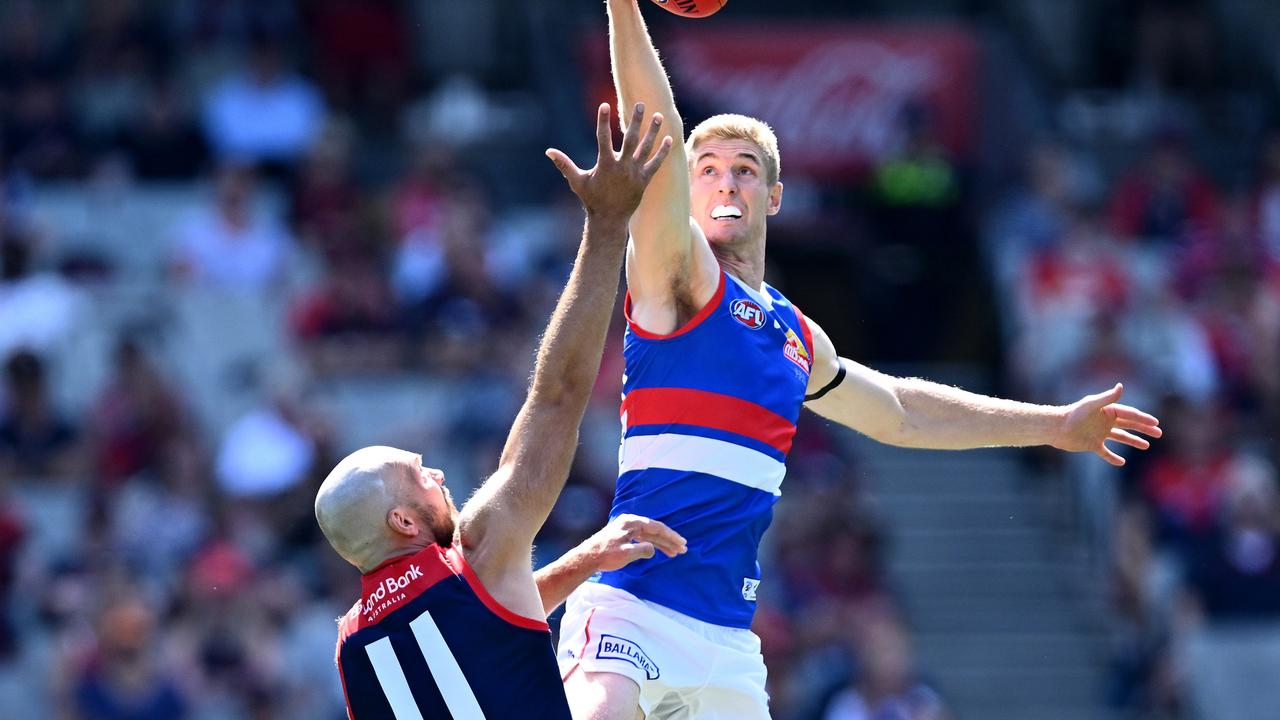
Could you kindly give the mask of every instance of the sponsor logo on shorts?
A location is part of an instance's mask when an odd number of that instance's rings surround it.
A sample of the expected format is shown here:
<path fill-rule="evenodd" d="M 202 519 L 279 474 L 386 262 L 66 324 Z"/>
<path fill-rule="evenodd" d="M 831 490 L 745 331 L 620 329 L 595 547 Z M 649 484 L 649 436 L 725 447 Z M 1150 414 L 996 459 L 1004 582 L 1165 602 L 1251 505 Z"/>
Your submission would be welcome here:
<path fill-rule="evenodd" d="M 731 303 L 731 315 L 742 324 L 751 329 L 760 329 L 766 323 L 766 314 L 759 304 L 750 299 L 740 298 Z"/>
<path fill-rule="evenodd" d="M 596 657 L 600 659 L 610 659 L 626 661 L 645 671 L 648 680 L 655 680 L 661 675 L 658 667 L 637 644 L 630 640 L 607 634 L 602 634 L 599 643 Z"/>
<path fill-rule="evenodd" d="M 758 588 L 760 584 L 760 579 L 744 578 L 742 588 L 742 596 L 744 600 L 751 601 L 756 601 Z"/>

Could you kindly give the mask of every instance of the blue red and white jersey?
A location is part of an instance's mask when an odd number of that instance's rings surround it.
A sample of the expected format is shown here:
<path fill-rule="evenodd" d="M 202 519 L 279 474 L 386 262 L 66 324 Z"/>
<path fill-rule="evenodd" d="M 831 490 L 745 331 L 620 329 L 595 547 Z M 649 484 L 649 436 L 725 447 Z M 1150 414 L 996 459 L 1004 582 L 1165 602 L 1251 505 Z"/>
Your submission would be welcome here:
<path fill-rule="evenodd" d="M 646 332 L 630 321 L 630 297 L 627 301 L 628 326 L 625 337 L 620 470 L 611 515 L 631 513 L 661 520 L 688 539 L 688 552 L 673 559 L 661 555 L 600 576 L 597 580 L 706 622 L 745 629 L 751 625 L 761 575 L 756 553 L 762 536 L 771 521 L 811 370 L 812 338 L 802 314 L 772 287 L 760 294 L 722 271 L 719 289 L 707 305 L 687 324 L 670 335 L 661 336 Z"/>
<path fill-rule="evenodd" d="M 354 720 L 405 720 L 526 718 L 552 720 L 571 720 L 546 621 L 522 617 L 505 609 L 490 596 L 456 546 L 446 549 L 433 545 L 413 555 L 394 559 L 362 577 L 362 596 L 341 621 L 336 658 L 350 717 Z"/>

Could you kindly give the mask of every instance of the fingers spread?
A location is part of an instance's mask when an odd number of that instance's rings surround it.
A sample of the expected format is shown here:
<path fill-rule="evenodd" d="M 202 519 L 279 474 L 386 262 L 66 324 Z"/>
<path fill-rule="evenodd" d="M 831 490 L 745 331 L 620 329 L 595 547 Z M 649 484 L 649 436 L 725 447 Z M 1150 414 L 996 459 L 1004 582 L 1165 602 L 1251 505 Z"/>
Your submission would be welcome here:
<path fill-rule="evenodd" d="M 1118 383 L 1113 388 L 1107 391 L 1090 396 L 1087 398 L 1089 405 L 1096 407 L 1104 407 L 1115 403 L 1121 396 L 1123 392 L 1123 386 Z"/>
<path fill-rule="evenodd" d="M 1163 434 L 1162 428 L 1156 425 L 1140 421 L 1136 421 L 1117 418 L 1115 426 L 1119 428 L 1136 431 L 1154 438 L 1160 438 Z"/>
<path fill-rule="evenodd" d="M 656 153 L 642 169 L 645 178 L 651 177 L 661 165 L 669 153 L 672 147 L 674 142 L 671 136 L 665 136 L 662 141 Z"/>
<path fill-rule="evenodd" d="M 1145 439 L 1134 435 L 1121 429 L 1113 428 L 1109 434 L 1110 439 L 1143 450 L 1150 448 L 1150 443 Z"/>
<path fill-rule="evenodd" d="M 610 107 L 607 103 L 603 103 L 599 106 L 597 121 L 597 134 L 598 150 L 601 160 L 612 157 L 614 152 L 612 142 L 612 138 L 610 124 Z"/>
<path fill-rule="evenodd" d="M 550 159 L 563 176 L 572 184 L 581 171 L 566 154 L 559 150 L 554 148 L 548 148 L 545 152 L 546 156 Z"/>
<path fill-rule="evenodd" d="M 631 156 L 636 162 L 643 163 L 651 154 L 663 119 L 661 113 L 655 113 L 652 117 L 645 133 L 638 147 Z"/>
<path fill-rule="evenodd" d="M 1116 418 L 1134 422 L 1138 422 L 1150 425 L 1158 425 L 1160 421 L 1156 417 L 1130 406 L 1116 403 L 1113 406 Z"/>
<path fill-rule="evenodd" d="M 1119 467 L 1125 465 L 1125 460 L 1108 447 L 1104 443 L 1095 451 L 1099 456 L 1111 465 Z"/>
<path fill-rule="evenodd" d="M 641 128 L 644 116 L 644 103 L 636 103 L 633 109 L 631 120 L 625 129 L 621 151 L 622 157 L 629 157 L 634 153 L 640 140 Z"/>

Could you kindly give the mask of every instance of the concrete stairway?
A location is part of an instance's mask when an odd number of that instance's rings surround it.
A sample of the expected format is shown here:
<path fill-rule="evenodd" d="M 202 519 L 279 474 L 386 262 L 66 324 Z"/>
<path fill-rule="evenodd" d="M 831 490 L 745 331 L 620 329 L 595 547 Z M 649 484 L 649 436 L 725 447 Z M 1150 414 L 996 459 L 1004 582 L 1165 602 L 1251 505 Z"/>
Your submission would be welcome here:
<path fill-rule="evenodd" d="M 859 439 L 859 450 L 872 474 L 871 491 L 887 519 L 889 531 L 888 572 L 903 599 L 913 631 L 918 664 L 953 706 L 959 720 L 1089 720 L 1109 717 L 1103 705 L 1103 640 L 1083 586 L 1089 579 L 1086 554 L 1061 531 L 1066 511 L 1052 493 L 1024 476 L 1012 451 L 926 452 L 886 447 Z"/>

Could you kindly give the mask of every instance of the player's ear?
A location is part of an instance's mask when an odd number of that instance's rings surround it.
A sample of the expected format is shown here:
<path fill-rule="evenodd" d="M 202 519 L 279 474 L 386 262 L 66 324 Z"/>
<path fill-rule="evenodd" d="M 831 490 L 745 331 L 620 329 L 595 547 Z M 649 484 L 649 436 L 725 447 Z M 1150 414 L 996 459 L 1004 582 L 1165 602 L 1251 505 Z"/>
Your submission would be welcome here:
<path fill-rule="evenodd" d="M 389 510 L 386 518 L 387 524 L 391 531 L 396 534 L 407 537 L 416 537 L 422 530 L 403 506 L 397 506 Z"/>
<path fill-rule="evenodd" d="M 767 215 L 776 215 L 780 210 L 783 192 L 783 183 L 779 180 L 770 188 L 767 209 Z"/>

